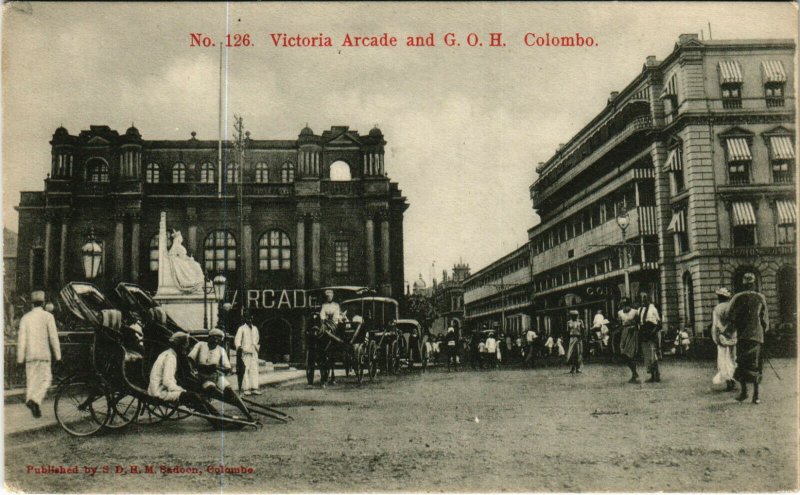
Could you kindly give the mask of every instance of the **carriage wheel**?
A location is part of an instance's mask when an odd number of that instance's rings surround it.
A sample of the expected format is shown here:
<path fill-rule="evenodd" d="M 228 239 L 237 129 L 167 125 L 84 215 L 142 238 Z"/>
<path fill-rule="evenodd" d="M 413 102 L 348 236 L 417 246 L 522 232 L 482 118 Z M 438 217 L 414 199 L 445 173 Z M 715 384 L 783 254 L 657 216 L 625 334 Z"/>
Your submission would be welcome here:
<path fill-rule="evenodd" d="M 366 355 L 363 344 L 357 346 L 355 354 L 355 372 L 357 383 L 361 384 L 363 381 L 364 371 L 367 366 L 367 362 Z"/>
<path fill-rule="evenodd" d="M 120 429 L 130 424 L 137 419 L 141 405 L 139 400 L 134 396 L 119 392 L 110 394 L 110 407 L 111 413 L 109 419 L 103 427 L 113 429 Z"/>
<path fill-rule="evenodd" d="M 401 364 L 401 352 L 399 340 L 395 340 L 391 346 L 391 354 L 392 358 L 391 365 L 390 369 L 392 374 L 397 374 L 400 372 Z"/>
<path fill-rule="evenodd" d="M 378 359 L 378 355 L 377 346 L 375 342 L 371 341 L 368 348 L 367 352 L 367 356 L 368 374 L 370 381 L 374 381 L 374 379 L 377 373 Z"/>
<path fill-rule="evenodd" d="M 178 407 L 177 404 L 173 405 L 150 403 L 144 403 L 140 409 L 137 418 L 137 423 L 145 425 L 152 425 L 160 423 L 174 415 Z"/>
<path fill-rule="evenodd" d="M 97 378 L 89 376 L 75 376 L 61 383 L 57 389 L 54 404 L 54 412 L 59 425 L 72 436 L 81 437 L 89 436 L 101 430 L 108 421 L 111 414 L 110 401 L 103 385 Z"/>
<path fill-rule="evenodd" d="M 383 367 L 382 371 L 388 374 L 391 372 L 392 366 L 392 359 L 391 344 L 384 345 Z"/>
<path fill-rule="evenodd" d="M 315 365 L 312 351 L 308 348 L 306 351 L 306 376 L 308 385 L 313 385 L 315 369 L 314 365 Z"/>

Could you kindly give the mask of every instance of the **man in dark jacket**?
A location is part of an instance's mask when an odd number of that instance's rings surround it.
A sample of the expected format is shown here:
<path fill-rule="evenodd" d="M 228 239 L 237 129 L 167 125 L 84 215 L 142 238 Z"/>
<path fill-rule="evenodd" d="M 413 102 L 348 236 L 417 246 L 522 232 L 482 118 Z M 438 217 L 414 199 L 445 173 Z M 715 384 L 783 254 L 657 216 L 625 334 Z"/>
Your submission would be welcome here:
<path fill-rule="evenodd" d="M 741 402 L 748 398 L 747 383 L 753 383 L 753 395 L 752 402 L 756 404 L 760 403 L 759 394 L 759 386 L 762 376 L 763 361 L 762 346 L 764 342 L 764 335 L 768 330 L 769 325 L 767 303 L 764 295 L 755 290 L 756 276 L 751 273 L 746 273 L 743 277 L 743 290 L 735 295 L 730 301 L 728 313 L 730 324 L 728 331 L 737 335 L 737 367 L 733 378 L 741 383 L 741 393 L 736 399 Z"/>

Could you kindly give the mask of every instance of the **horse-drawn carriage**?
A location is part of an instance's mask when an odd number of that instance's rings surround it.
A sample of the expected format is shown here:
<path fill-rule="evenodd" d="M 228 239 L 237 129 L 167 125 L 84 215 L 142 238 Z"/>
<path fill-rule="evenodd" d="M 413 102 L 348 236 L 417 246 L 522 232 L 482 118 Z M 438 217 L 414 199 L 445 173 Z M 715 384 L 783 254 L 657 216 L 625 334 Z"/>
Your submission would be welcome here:
<path fill-rule="evenodd" d="M 319 310 L 312 310 L 306 334 L 306 369 L 308 383 L 312 385 L 315 371 L 319 369 L 322 384 L 335 380 L 333 369 L 340 364 L 348 376 L 352 370 L 358 382 L 362 382 L 365 375 L 371 380 L 376 377 L 379 366 L 385 374 L 396 370 L 397 343 L 398 333 L 394 325 L 399 316 L 399 306 L 396 300 L 390 298 L 374 296 L 374 292 L 369 289 L 361 287 L 330 287 L 311 292 L 312 296 L 317 293 L 322 294 L 333 290 L 335 300 L 345 300 L 339 304 L 340 318 L 339 322 L 325 321 L 321 319 Z"/>
<path fill-rule="evenodd" d="M 60 426 L 72 436 L 88 436 L 105 429 L 120 429 L 134 422 L 142 424 L 156 424 L 166 419 L 192 416 L 204 418 L 216 428 L 230 430 L 261 426 L 249 413 L 255 413 L 284 421 L 290 417 L 281 412 L 254 403 L 245 417 L 228 414 L 224 407 L 219 411 L 211 405 L 211 399 L 202 388 L 202 382 L 192 364 L 185 356 L 179 356 L 175 379 L 181 387 L 196 394 L 197 402 L 190 404 L 164 400 L 147 393 L 150 372 L 158 356 L 168 348 L 170 337 L 180 329 L 147 294 L 136 286 L 124 284 L 117 288 L 118 306 L 111 302 L 93 284 L 72 282 L 61 290 L 58 300 L 57 316 L 66 331 L 90 333 L 89 355 L 90 369 L 80 369 L 60 382 L 55 393 L 55 415 Z"/>
<path fill-rule="evenodd" d="M 429 335 L 423 335 L 422 327 L 417 320 L 409 319 L 401 319 L 396 321 L 396 328 L 398 335 L 394 345 L 394 354 L 395 370 L 399 369 L 404 366 L 409 369 L 413 368 L 415 364 L 420 364 L 423 372 L 426 371 L 430 359 L 428 345 Z"/>

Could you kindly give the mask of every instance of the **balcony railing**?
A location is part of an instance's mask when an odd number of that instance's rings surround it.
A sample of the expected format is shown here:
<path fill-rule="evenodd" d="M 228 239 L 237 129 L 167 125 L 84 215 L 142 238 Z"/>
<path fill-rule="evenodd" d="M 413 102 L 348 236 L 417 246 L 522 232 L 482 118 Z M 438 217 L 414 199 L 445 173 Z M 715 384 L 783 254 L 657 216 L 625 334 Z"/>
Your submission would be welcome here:
<path fill-rule="evenodd" d="M 290 183 L 245 183 L 243 186 L 243 194 L 247 196 L 287 197 L 293 195 L 294 191 L 294 185 Z"/>
<path fill-rule="evenodd" d="M 111 182 L 82 182 L 77 185 L 76 192 L 77 194 L 86 195 L 108 195 L 111 190 Z"/>

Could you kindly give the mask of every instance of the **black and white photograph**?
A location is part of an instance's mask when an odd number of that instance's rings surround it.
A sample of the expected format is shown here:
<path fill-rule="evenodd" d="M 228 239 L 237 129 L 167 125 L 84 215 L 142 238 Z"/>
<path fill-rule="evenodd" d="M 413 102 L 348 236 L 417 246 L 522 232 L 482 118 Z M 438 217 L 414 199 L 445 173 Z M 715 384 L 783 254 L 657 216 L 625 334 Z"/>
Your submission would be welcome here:
<path fill-rule="evenodd" d="M 792 492 L 800 490 L 798 459 L 796 100 L 798 9 L 795 2 L 6 2 L 2 6 L 2 179 L 4 335 L 3 489 L 15 493 L 365 493 Z"/>

